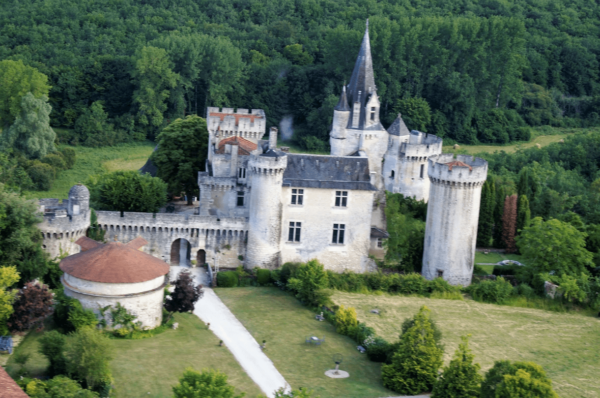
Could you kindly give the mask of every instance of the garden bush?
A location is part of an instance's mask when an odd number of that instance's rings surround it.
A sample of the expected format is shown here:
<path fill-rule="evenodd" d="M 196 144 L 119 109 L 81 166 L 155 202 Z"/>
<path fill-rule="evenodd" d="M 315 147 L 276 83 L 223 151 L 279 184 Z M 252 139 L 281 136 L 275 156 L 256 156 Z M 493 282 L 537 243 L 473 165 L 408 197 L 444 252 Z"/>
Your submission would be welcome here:
<path fill-rule="evenodd" d="M 48 164 L 52 166 L 57 172 L 68 169 L 65 161 L 60 152 L 56 153 L 51 153 L 42 158 L 40 162 Z"/>
<path fill-rule="evenodd" d="M 47 191 L 51 189 L 54 181 L 56 178 L 56 171 L 51 165 L 35 160 L 32 164 L 27 171 L 27 173 L 31 179 L 34 184 L 36 189 L 42 191 Z"/>
<path fill-rule="evenodd" d="M 312 260 L 303 264 L 297 269 L 295 277 L 290 278 L 287 285 L 289 289 L 293 291 L 298 299 L 310 306 L 318 306 L 328 303 L 331 292 L 327 289 L 328 285 L 328 275 L 321 263 L 316 260 Z"/>
<path fill-rule="evenodd" d="M 485 378 L 481 385 L 481 398 L 494 398 L 498 397 L 507 398 L 518 398 L 522 397 L 543 398 L 559 398 L 553 389 L 551 381 L 547 376 L 542 367 L 532 362 L 524 362 L 496 361 L 493 367 L 486 373 Z"/>
<path fill-rule="evenodd" d="M 366 349 L 366 352 L 369 359 L 374 362 L 386 362 L 391 355 L 390 354 L 394 348 L 394 346 L 381 337 L 375 336 L 369 336 L 363 343 Z"/>
<path fill-rule="evenodd" d="M 496 266 L 495 266 L 493 270 L 493 275 L 499 276 L 510 275 L 514 276 L 518 275 L 519 270 L 524 266 L 520 266 L 513 264 L 510 265 Z"/>
<path fill-rule="evenodd" d="M 342 304 L 336 313 L 335 320 L 336 332 L 340 334 L 346 335 L 350 328 L 355 328 L 358 324 L 356 311 L 354 307 L 345 308 Z"/>
<path fill-rule="evenodd" d="M 65 147 L 61 149 L 60 148 L 60 153 L 62 156 L 65 163 L 67 169 L 71 169 L 74 165 L 76 161 L 76 153 L 74 149 L 69 147 Z"/>
<path fill-rule="evenodd" d="M 465 291 L 471 295 L 476 300 L 490 303 L 501 304 L 505 302 L 513 293 L 513 286 L 502 277 L 499 277 L 495 280 L 484 280 L 478 283 L 474 283 L 466 288 Z"/>
<path fill-rule="evenodd" d="M 238 276 L 235 272 L 229 271 L 222 271 L 217 273 L 217 286 L 220 287 L 234 287 L 238 286 Z"/>
<path fill-rule="evenodd" d="M 426 293 L 428 284 L 426 279 L 422 275 L 414 273 L 410 273 L 412 274 L 400 275 L 399 282 L 396 288 L 396 291 L 403 294 L 413 294 L 422 295 Z"/>
<path fill-rule="evenodd" d="M 287 284 L 287 283 L 289 279 L 295 277 L 296 274 L 298 269 L 303 265 L 303 263 L 295 262 L 288 262 L 283 264 L 283 265 L 279 271 L 279 277 L 281 282 L 285 284 Z"/>
<path fill-rule="evenodd" d="M 259 285 L 263 285 L 263 286 L 271 283 L 271 271 L 266 269 L 262 269 L 258 268 L 260 269 L 256 269 L 256 280 Z"/>
<path fill-rule="evenodd" d="M 51 376 L 66 374 L 66 364 L 64 354 L 64 350 L 66 338 L 64 335 L 55 330 L 45 333 L 39 340 L 40 347 L 39 348 L 39 352 L 46 357 L 50 363 L 49 372 Z"/>

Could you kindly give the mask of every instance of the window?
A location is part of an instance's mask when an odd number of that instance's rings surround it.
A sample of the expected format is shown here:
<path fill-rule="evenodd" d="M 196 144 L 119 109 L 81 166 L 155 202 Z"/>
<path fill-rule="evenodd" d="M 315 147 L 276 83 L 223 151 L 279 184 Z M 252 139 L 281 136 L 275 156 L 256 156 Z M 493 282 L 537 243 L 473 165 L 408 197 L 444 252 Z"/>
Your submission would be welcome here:
<path fill-rule="evenodd" d="M 424 178 L 424 165 L 421 165 L 420 168 L 420 178 Z"/>
<path fill-rule="evenodd" d="M 338 207 L 347 207 L 348 192 L 346 191 L 336 191 L 335 206 Z"/>
<path fill-rule="evenodd" d="M 394 178 L 395 176 L 395 172 L 396 171 L 392 170 L 390 176 L 390 178 Z"/>
<path fill-rule="evenodd" d="M 303 194 L 304 190 L 302 189 L 292 189 L 291 204 L 294 205 L 303 205 Z"/>
<path fill-rule="evenodd" d="M 335 244 L 343 244 L 344 242 L 345 224 L 334 224 L 333 226 L 333 230 L 332 243 Z"/>
<path fill-rule="evenodd" d="M 289 222 L 289 227 L 288 242 L 300 242 L 301 234 L 301 222 Z"/>
<path fill-rule="evenodd" d="M 245 177 L 246 179 L 246 169 L 244 168 L 239 168 L 238 173 L 238 178 L 244 179 Z"/>
<path fill-rule="evenodd" d="M 244 198 L 245 196 L 244 191 L 238 191 L 237 194 L 237 206 L 239 207 L 243 207 L 244 205 Z"/>
<path fill-rule="evenodd" d="M 382 248 L 383 247 L 383 243 L 382 238 L 377 238 L 377 246 L 378 248 Z"/>
<path fill-rule="evenodd" d="M 436 275 L 436 277 L 443 278 L 443 270 L 437 270 Z"/>
<path fill-rule="evenodd" d="M 370 117 L 371 121 L 375 121 L 375 113 L 376 109 L 375 107 L 371 107 L 371 112 Z"/>

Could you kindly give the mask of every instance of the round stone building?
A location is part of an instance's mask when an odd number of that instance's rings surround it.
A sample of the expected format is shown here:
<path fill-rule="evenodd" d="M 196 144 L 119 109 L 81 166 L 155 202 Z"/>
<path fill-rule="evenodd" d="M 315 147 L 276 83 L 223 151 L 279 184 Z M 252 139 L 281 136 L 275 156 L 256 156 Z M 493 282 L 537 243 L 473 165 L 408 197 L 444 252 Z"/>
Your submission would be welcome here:
<path fill-rule="evenodd" d="M 474 261 L 482 186 L 487 177 L 488 164 L 485 160 L 465 155 L 459 155 L 455 159 L 453 154 L 442 154 L 428 159 L 428 175 L 431 183 L 428 203 L 422 273 L 424 277 L 430 280 L 440 276 L 451 284 L 467 286 L 471 283 Z"/>
<path fill-rule="evenodd" d="M 116 306 L 117 302 L 123 306 L 141 322 L 144 329 L 151 329 L 161 325 L 162 319 L 162 311 L 164 288 L 168 282 L 169 265 L 163 261 L 143 252 L 138 249 L 147 243 L 143 238 L 137 238 L 126 244 L 115 242 L 104 244 L 95 241 L 86 237 L 82 237 L 76 242 L 81 248 L 81 253 L 67 257 L 60 262 L 60 267 L 64 274 L 62 279 L 65 295 L 79 300 L 84 308 L 93 310 L 96 314 L 101 315 L 99 309 L 108 306 Z"/>

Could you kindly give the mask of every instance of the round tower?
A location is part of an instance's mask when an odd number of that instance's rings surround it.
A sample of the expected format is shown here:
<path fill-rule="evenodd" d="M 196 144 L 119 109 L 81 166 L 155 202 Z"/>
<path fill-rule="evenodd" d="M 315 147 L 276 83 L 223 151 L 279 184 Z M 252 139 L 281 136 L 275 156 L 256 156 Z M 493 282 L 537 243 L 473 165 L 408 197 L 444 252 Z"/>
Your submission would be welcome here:
<path fill-rule="evenodd" d="M 473 270 L 475 250 L 482 186 L 487 177 L 488 164 L 485 160 L 465 155 L 459 155 L 455 159 L 453 154 L 442 154 L 428 159 L 428 174 L 430 182 L 430 188 L 425 235 L 422 275 L 430 280 L 440 276 L 453 285 L 468 286 L 471 282 Z"/>
<path fill-rule="evenodd" d="M 334 113 L 330 135 L 331 156 L 343 156 L 348 155 L 345 153 L 346 131 L 350 114 L 350 108 L 348 104 L 346 92 L 346 86 L 344 86 L 338 103 L 334 109 Z"/>
<path fill-rule="evenodd" d="M 249 210 L 249 217 L 248 238 L 245 265 L 248 268 L 258 267 L 276 269 L 280 264 L 280 246 L 282 207 L 282 187 L 283 175 L 287 165 L 287 155 L 271 146 L 264 154 L 252 154 L 248 166 L 251 188 Z"/>
<path fill-rule="evenodd" d="M 90 193 L 87 187 L 80 183 L 73 186 L 70 190 L 68 196 L 68 207 L 67 211 L 69 216 L 76 216 L 82 214 L 86 214 L 89 209 L 89 205 Z"/>

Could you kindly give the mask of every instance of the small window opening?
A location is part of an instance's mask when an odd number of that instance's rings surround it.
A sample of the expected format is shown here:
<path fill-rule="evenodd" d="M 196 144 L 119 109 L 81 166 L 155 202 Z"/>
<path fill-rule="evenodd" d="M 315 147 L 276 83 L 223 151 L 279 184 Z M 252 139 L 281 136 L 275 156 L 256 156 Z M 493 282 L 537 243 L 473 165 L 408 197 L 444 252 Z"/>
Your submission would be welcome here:
<path fill-rule="evenodd" d="M 243 207 L 244 205 L 245 200 L 245 195 L 244 191 L 238 191 L 237 194 L 237 206 L 239 207 Z"/>
<path fill-rule="evenodd" d="M 392 178 L 396 177 L 395 176 L 395 172 L 396 171 L 392 170 L 390 176 Z"/>
<path fill-rule="evenodd" d="M 382 238 L 377 238 L 377 246 L 378 248 L 382 248 L 383 246 L 383 242 Z"/>
<path fill-rule="evenodd" d="M 437 270 L 436 275 L 436 277 L 443 278 L 443 271 L 441 270 Z"/>
<path fill-rule="evenodd" d="M 336 191 L 335 206 L 338 207 L 347 207 L 348 192 L 346 191 Z"/>
<path fill-rule="evenodd" d="M 424 178 L 424 165 L 421 165 L 420 168 L 420 178 Z"/>
<path fill-rule="evenodd" d="M 344 242 L 345 226 L 345 224 L 334 224 L 333 226 L 333 230 L 332 243 L 335 244 L 343 244 Z"/>
<path fill-rule="evenodd" d="M 245 177 L 246 179 L 246 169 L 244 168 L 239 168 L 238 173 L 238 178 L 244 179 Z"/>
<path fill-rule="evenodd" d="M 303 194 L 304 190 L 302 189 L 292 189 L 291 204 L 294 205 L 303 205 Z"/>
<path fill-rule="evenodd" d="M 288 241 L 291 242 L 300 242 L 301 234 L 301 222 L 290 222 L 289 224 L 289 228 Z"/>

